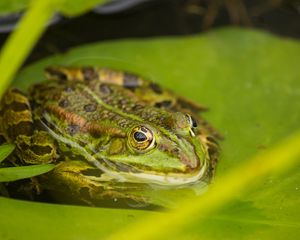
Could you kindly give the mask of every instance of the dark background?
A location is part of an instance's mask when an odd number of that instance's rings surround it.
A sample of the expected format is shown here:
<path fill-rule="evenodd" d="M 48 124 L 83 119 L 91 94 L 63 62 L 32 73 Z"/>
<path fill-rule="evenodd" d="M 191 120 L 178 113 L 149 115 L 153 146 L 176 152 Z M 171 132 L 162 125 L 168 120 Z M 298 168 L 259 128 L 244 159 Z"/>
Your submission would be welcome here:
<path fill-rule="evenodd" d="M 75 18 L 67 18 L 57 15 L 44 34 L 28 58 L 25 64 L 27 64 L 52 54 L 65 52 L 72 47 L 91 42 L 127 38 L 140 38 L 156 36 L 185 35 L 193 34 L 224 26 L 232 25 L 253 28 L 258 28 L 279 35 L 292 38 L 300 39 L 300 0 L 214 0 L 120 0 L 108 5 L 97 8 L 85 14 Z M 1 29 L 1 21 L 5 23 L 7 28 L 7 23 L 10 20 L 9 27 L 11 31 L 20 16 L 5 16 L 0 22 Z M 6 27 L 0 34 L 0 46 L 3 45 L 9 34 Z"/>

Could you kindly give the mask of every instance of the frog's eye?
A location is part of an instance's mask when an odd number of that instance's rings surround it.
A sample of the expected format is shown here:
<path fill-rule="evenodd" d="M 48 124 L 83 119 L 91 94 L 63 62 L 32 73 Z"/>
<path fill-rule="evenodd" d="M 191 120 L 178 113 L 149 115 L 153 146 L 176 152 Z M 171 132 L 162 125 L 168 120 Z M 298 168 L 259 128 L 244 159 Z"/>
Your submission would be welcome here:
<path fill-rule="evenodd" d="M 140 151 L 146 151 L 152 149 L 155 145 L 155 138 L 152 131 L 144 126 L 135 126 L 131 131 L 129 135 L 129 142 L 130 144 L 135 150 Z"/>
<path fill-rule="evenodd" d="M 198 126 L 196 121 L 191 115 L 187 114 L 186 115 L 186 116 L 190 124 L 190 132 L 191 136 L 193 136 L 194 138 L 195 134 L 193 128 L 196 128 Z"/>

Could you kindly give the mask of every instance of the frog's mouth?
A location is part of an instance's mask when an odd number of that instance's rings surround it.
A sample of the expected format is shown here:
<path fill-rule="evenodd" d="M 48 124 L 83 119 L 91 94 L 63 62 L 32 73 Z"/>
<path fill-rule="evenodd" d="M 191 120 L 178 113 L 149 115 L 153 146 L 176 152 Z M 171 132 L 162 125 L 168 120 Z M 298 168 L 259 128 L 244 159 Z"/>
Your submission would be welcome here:
<path fill-rule="evenodd" d="M 103 171 L 102 177 L 93 180 L 102 181 L 112 181 L 112 180 L 120 182 L 137 183 L 141 183 L 156 184 L 166 186 L 177 186 L 195 183 L 197 182 L 205 176 L 208 166 L 205 160 L 204 164 L 195 171 L 191 172 L 181 173 L 176 173 L 170 172 L 166 173 L 160 172 L 137 170 L 136 168 L 126 165 L 110 161 L 111 160 L 104 159 L 104 164 L 99 162 L 99 161 L 95 159 L 92 162 L 92 164 Z"/>
<path fill-rule="evenodd" d="M 127 182 L 135 182 L 152 183 L 161 185 L 172 186 L 182 185 L 194 183 L 198 181 L 205 175 L 207 168 L 206 164 L 205 163 L 198 171 L 194 173 L 177 173 L 157 174 L 144 172 L 140 173 L 126 173 L 122 172 L 120 175 L 125 177 Z"/>

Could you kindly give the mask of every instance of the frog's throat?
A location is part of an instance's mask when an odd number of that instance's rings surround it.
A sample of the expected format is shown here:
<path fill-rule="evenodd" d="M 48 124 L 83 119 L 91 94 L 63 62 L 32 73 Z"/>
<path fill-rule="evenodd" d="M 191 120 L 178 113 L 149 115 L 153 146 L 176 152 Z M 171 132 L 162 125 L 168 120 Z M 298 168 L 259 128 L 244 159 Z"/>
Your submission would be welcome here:
<path fill-rule="evenodd" d="M 101 170 L 105 174 L 104 179 L 99 178 L 98 181 L 103 181 L 113 180 L 121 182 L 144 183 L 153 183 L 161 185 L 169 186 L 173 186 L 194 183 L 200 180 L 205 174 L 207 170 L 207 161 L 204 161 L 203 164 L 199 170 L 192 174 L 190 173 L 159 173 L 155 174 L 147 173 L 122 172 L 117 172 L 104 166 L 101 162 L 93 156 L 85 149 L 77 143 L 63 136 L 56 133 L 50 128 L 42 120 L 41 122 L 47 130 L 51 136 L 57 140 L 69 145 L 73 148 L 78 149 L 88 162 L 92 165 Z"/>

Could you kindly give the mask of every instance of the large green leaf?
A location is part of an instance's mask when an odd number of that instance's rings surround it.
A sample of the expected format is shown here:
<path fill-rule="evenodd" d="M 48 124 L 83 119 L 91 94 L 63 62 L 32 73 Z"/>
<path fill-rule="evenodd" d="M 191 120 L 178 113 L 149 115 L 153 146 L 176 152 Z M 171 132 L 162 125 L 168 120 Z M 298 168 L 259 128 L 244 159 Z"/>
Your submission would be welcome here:
<path fill-rule="evenodd" d="M 80 207 L 35 203 L 35 204 L 23 201 L 9 200 L 0 197 L 1 214 L 0 221 L 0 239 L 4 240 L 13 239 L 37 239 L 35 240 L 43 239 L 47 240 L 60 239 L 66 240 L 83 239 L 104 239 L 104 236 L 128 224 L 145 215 L 145 211 L 122 210 L 114 209 L 101 209 L 86 207 Z"/>
<path fill-rule="evenodd" d="M 264 152 L 275 143 L 289 135 L 299 128 L 300 112 L 300 71 L 298 66 L 300 61 L 300 44 L 291 40 L 277 38 L 270 35 L 254 31 L 235 29 L 228 29 L 208 33 L 202 36 L 140 40 L 133 40 L 89 45 L 75 49 L 64 55 L 52 57 L 29 67 L 20 73 L 14 84 L 24 89 L 33 82 L 43 80 L 43 67 L 54 64 L 75 65 L 90 64 L 125 69 L 139 73 L 182 95 L 209 107 L 210 111 L 204 115 L 224 136 L 225 140 L 221 143 L 222 153 L 217 174 L 217 179 L 255 154 Z M 292 239 L 300 235 L 299 219 L 300 187 L 299 164 L 283 175 L 271 175 L 262 182 L 258 182 L 246 193 L 235 193 L 236 201 L 210 216 L 199 224 L 195 221 L 182 231 L 176 238 L 200 238 L 257 239 L 283 238 Z M 2 215 L 0 219 L 2 238 L 35 239 L 51 235 L 51 238 L 70 239 L 100 239 L 128 224 L 129 218 L 140 221 L 144 211 L 101 209 L 50 205 L 35 203 L 26 203 L 0 198 Z M 201 213 L 195 214 L 190 218 L 201 218 Z M 173 228 L 165 230 L 171 236 Z M 24 215 L 30 224 L 22 220 Z M 160 217 L 161 213 L 151 213 Z M 32 231 L 26 230 L 31 226 Z"/>

